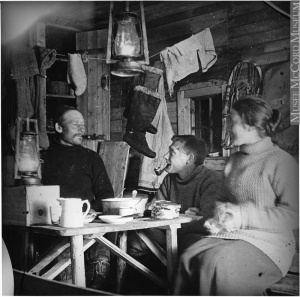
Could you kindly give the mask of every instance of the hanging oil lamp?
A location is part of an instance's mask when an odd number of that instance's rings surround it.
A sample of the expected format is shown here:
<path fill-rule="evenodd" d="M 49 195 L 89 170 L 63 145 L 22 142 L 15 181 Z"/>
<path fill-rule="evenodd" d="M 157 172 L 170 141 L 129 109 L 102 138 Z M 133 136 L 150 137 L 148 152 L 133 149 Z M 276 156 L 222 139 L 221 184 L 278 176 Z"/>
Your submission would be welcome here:
<path fill-rule="evenodd" d="M 111 1 L 110 10 L 109 23 L 108 38 L 107 55 L 106 62 L 115 64 L 111 73 L 116 76 L 125 77 L 137 76 L 144 72 L 141 66 L 143 64 L 149 64 L 148 48 L 147 41 L 145 22 L 143 5 L 140 1 L 141 23 L 138 18 L 138 15 L 129 11 L 129 5 L 127 0 L 125 3 L 125 11 L 113 17 L 113 9 L 114 1 Z"/>
<path fill-rule="evenodd" d="M 40 161 L 38 139 L 38 133 L 34 131 L 29 130 L 29 124 L 29 120 L 27 120 L 27 130 L 20 132 L 20 125 L 22 121 L 20 118 L 17 130 L 16 155 L 16 165 L 17 173 L 20 177 L 25 185 L 41 185 L 39 174 L 40 166 Z M 30 120 L 31 121 L 35 120 Z"/>

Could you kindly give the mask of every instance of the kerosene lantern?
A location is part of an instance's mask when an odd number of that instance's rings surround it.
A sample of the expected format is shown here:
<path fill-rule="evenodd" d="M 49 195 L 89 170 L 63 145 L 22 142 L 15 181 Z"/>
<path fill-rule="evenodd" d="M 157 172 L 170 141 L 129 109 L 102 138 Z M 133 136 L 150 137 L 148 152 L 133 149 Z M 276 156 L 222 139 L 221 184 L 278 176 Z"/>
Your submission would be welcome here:
<path fill-rule="evenodd" d="M 39 174 L 40 167 L 39 144 L 38 137 L 37 124 L 37 120 L 18 118 L 17 124 L 16 147 L 16 178 L 20 177 L 24 184 L 25 185 L 41 185 Z M 30 130 L 30 122 L 33 122 L 35 127 L 35 131 Z M 22 131 L 22 123 L 23 125 L 26 120 L 26 127 L 25 131 Z"/>
<path fill-rule="evenodd" d="M 129 2 L 125 0 L 125 11 L 113 17 L 113 11 L 114 1 L 111 1 L 110 7 L 109 24 L 108 35 L 107 56 L 106 61 L 108 64 L 115 63 L 114 68 L 111 72 L 114 75 L 122 77 L 126 77 L 137 76 L 144 72 L 141 66 L 143 64 L 149 64 L 149 60 L 147 39 L 143 3 L 140 1 L 141 22 L 140 22 L 136 13 L 129 12 Z"/>

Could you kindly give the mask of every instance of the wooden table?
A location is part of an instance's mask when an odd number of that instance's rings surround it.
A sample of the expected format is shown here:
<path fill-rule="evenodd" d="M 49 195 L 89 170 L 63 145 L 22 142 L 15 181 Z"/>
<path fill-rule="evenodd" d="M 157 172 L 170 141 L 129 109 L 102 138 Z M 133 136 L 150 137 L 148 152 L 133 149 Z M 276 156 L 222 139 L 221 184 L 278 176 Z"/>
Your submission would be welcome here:
<path fill-rule="evenodd" d="M 190 222 L 196 218 L 185 215 L 180 215 L 180 217 L 172 220 L 156 220 L 149 218 L 137 218 L 132 221 L 122 225 L 106 224 L 100 221 L 95 221 L 80 228 L 66 228 L 50 225 L 43 225 L 31 226 L 35 233 L 40 233 L 50 235 L 61 236 L 64 240 L 60 243 L 49 253 L 38 262 L 29 272 L 36 275 L 61 253 L 70 246 L 70 260 L 63 260 L 41 276 L 49 279 L 53 279 L 71 263 L 73 284 L 84 287 L 86 286 L 85 279 L 84 256 L 84 251 L 90 247 L 96 240 L 104 244 L 113 253 L 119 257 L 118 261 L 117 282 L 117 292 L 120 293 L 122 285 L 124 269 L 127 263 L 164 288 L 168 288 L 168 285 L 146 267 L 127 254 L 127 231 L 135 229 L 137 233 L 155 254 L 167 267 L 168 282 L 171 281 L 172 272 L 177 259 L 177 229 L 181 227 L 181 224 Z M 151 240 L 143 231 L 149 228 L 161 228 L 166 229 L 166 253 L 154 243 Z M 120 242 L 118 247 L 102 235 L 111 232 L 120 232 Z"/>

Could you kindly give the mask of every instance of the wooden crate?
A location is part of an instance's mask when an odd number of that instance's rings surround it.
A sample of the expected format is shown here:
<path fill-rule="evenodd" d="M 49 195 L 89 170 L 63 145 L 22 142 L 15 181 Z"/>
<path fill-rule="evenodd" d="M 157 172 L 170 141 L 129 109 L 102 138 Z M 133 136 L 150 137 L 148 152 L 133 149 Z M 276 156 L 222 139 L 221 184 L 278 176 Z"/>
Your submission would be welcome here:
<path fill-rule="evenodd" d="M 2 190 L 2 223 L 5 225 L 10 225 L 29 226 L 35 224 L 51 224 L 50 211 L 50 205 L 57 204 L 57 200 L 60 196 L 60 190 L 59 186 L 29 186 L 27 187 L 24 186 L 20 187 L 4 187 Z"/>

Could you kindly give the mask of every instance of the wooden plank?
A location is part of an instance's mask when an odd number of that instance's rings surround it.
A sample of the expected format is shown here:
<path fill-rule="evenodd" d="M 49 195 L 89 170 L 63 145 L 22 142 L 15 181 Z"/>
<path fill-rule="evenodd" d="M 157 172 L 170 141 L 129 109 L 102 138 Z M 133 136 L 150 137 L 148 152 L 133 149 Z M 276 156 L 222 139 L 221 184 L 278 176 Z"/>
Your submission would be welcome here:
<path fill-rule="evenodd" d="M 221 157 L 215 157 L 217 158 L 212 157 L 208 157 L 204 159 L 204 166 L 210 169 L 218 171 L 224 171 L 224 170 L 226 163 L 227 158 Z"/>
<path fill-rule="evenodd" d="M 189 83 L 181 87 L 180 87 L 179 91 L 196 90 L 202 88 L 214 87 L 221 86 L 228 83 L 226 82 L 228 81 L 221 80 L 217 80 L 211 79 L 213 80 L 203 82 L 193 83 Z"/>
<path fill-rule="evenodd" d="M 177 92 L 177 107 L 178 113 L 177 111 L 178 117 L 178 134 L 180 135 L 184 135 L 191 134 L 191 120 L 190 109 L 191 103 L 189 98 L 185 98 L 185 92 L 183 91 L 181 92 Z"/>
<path fill-rule="evenodd" d="M 295 275 L 289 274 L 276 283 L 272 285 L 269 289 L 270 290 L 273 292 L 281 294 L 286 294 L 299 296 L 299 275 Z"/>
<path fill-rule="evenodd" d="M 85 139 L 83 139 L 82 146 L 86 148 L 90 149 L 96 152 L 97 152 L 98 148 L 98 146 L 99 140 Z"/>
<path fill-rule="evenodd" d="M 178 43 L 192 36 L 190 35 L 192 34 L 186 34 L 178 36 L 177 34 L 174 38 L 169 38 L 169 34 L 168 34 L 166 39 L 161 40 L 156 42 L 151 42 L 153 41 L 149 40 L 149 48 L 150 56 L 157 54 L 168 47 L 171 47 L 177 43 Z M 211 31 L 212 37 L 214 41 L 214 47 L 218 47 L 227 43 L 227 37 L 226 26 L 223 25 L 225 24 L 219 24 L 212 28 Z"/>
<path fill-rule="evenodd" d="M 159 31 L 157 28 L 149 29 L 147 30 L 147 34 L 152 43 L 167 39 L 166 36 L 170 39 L 175 37 L 182 36 L 190 35 L 198 33 L 206 28 L 209 28 L 221 22 L 225 22 L 227 15 L 227 10 L 220 10 L 208 14 L 195 16 L 190 18 L 184 19 L 179 20 L 179 21 L 166 24 L 159 27 Z"/>
<path fill-rule="evenodd" d="M 98 30 L 86 32 L 77 33 L 76 36 L 76 50 L 80 50 L 99 49 L 106 48 L 107 46 L 108 29 L 104 29 L 102 30 Z"/>
<path fill-rule="evenodd" d="M 284 19 L 287 21 L 289 21 L 287 17 L 272 8 L 268 5 L 264 3 L 256 3 L 259 5 L 257 5 L 251 9 L 252 3 L 253 2 L 248 2 L 248 4 L 241 5 L 236 9 L 235 9 L 234 13 L 230 14 L 229 19 L 229 24 L 230 28 L 237 28 L 241 26 L 249 24 L 256 23 L 258 24 L 267 19 Z"/>
<path fill-rule="evenodd" d="M 123 287 L 125 272 L 126 266 L 126 262 L 120 258 L 118 258 L 117 261 L 117 293 L 121 293 Z M 122 231 L 119 238 L 119 246 L 122 251 L 126 253 L 127 253 L 127 231 Z"/>
<path fill-rule="evenodd" d="M 45 47 L 46 45 L 46 36 L 45 27 L 46 29 L 45 23 L 39 22 L 37 22 L 35 26 L 34 26 L 30 29 L 29 38 L 29 46 L 32 47 L 36 46 Z"/>
<path fill-rule="evenodd" d="M 150 239 L 145 232 L 137 230 L 136 233 L 141 239 L 149 248 L 160 261 L 166 266 L 167 266 L 167 262 L 166 255 L 165 251 L 155 242 Z"/>
<path fill-rule="evenodd" d="M 177 247 L 178 249 L 177 240 L 177 232 L 178 226 L 170 226 L 170 229 L 167 229 L 166 232 L 167 255 L 168 262 L 167 262 L 168 280 L 169 284 L 171 284 L 172 276 L 173 270 L 174 272 L 175 265 L 177 261 L 177 254 L 178 252 Z"/>
<path fill-rule="evenodd" d="M 13 269 L 14 277 L 14 295 L 17 296 L 100 296 L 116 296 L 115 294 L 108 292 L 75 286 L 75 285 L 65 283 L 53 280 L 48 280 L 41 277 L 30 274 L 26 272 Z"/>
<path fill-rule="evenodd" d="M 70 251 L 69 249 L 68 251 L 66 251 L 65 257 L 62 259 L 42 275 L 41 276 L 47 279 L 53 279 L 67 267 L 71 264 Z M 85 251 L 96 242 L 95 241 L 94 239 L 85 239 L 83 243 L 83 250 Z M 57 257 L 56 250 L 56 248 L 52 248 L 49 252 L 49 256 L 51 256 L 55 254 L 56 254 Z M 41 268 L 47 267 L 45 263 L 41 263 L 41 265 L 39 261 L 40 266 L 45 266 Z M 55 257 L 52 257 L 52 261 L 54 258 Z"/>
<path fill-rule="evenodd" d="M 266 43 L 271 42 L 282 39 L 285 39 L 289 37 L 290 29 L 289 25 L 287 25 L 279 28 L 262 32 L 260 32 L 252 34 L 245 34 L 244 36 L 240 36 L 237 38 L 233 38 L 229 39 L 229 42 L 228 46 L 229 50 L 237 50 L 240 48 L 245 48 L 248 46 L 253 46 Z"/>
<path fill-rule="evenodd" d="M 97 237 L 97 240 L 106 246 L 111 252 L 120 257 L 135 269 L 163 288 L 167 288 L 168 287 L 166 283 L 161 280 L 157 275 L 152 272 L 145 266 L 140 263 L 120 249 L 116 246 L 111 243 L 110 241 L 103 237 Z"/>
<path fill-rule="evenodd" d="M 222 85 L 217 85 L 219 86 L 214 86 L 203 88 L 190 90 L 186 90 L 184 96 L 187 98 L 199 97 L 204 96 L 212 95 L 221 93 L 222 91 Z"/>
<path fill-rule="evenodd" d="M 83 240 L 83 235 L 75 235 L 77 236 L 73 236 L 70 238 L 71 246 L 70 244 L 71 256 L 72 276 L 72 278 L 73 284 L 84 287 L 86 286 L 85 273 L 84 261 Z"/>
<path fill-rule="evenodd" d="M 115 195 L 121 192 L 124 187 L 126 175 L 126 171 L 128 164 L 129 151 L 130 147 L 126 142 L 121 141 L 117 142 L 109 141 L 103 141 L 100 146 L 99 154 L 102 158 L 108 175 L 110 179 Z"/>
<path fill-rule="evenodd" d="M 116 225 L 103 223 L 99 220 L 95 220 L 95 221 L 84 226 L 79 228 L 63 228 L 58 226 L 52 225 L 47 225 L 45 226 L 41 225 L 32 227 L 30 228 L 34 228 L 34 232 L 43 234 L 52 235 L 67 236 L 71 236 L 81 234 L 89 235 L 92 234 L 103 234 L 109 232 L 113 232 L 145 229 L 150 228 L 154 228 L 163 226 L 167 226 L 177 224 L 187 223 L 197 219 L 200 217 L 193 217 L 181 214 L 179 217 L 172 220 L 155 220 L 148 218 L 135 219 L 125 224 L 121 225 Z"/>
<path fill-rule="evenodd" d="M 119 133 L 123 131 L 122 128 L 123 130 L 122 120 L 111 120 L 110 124 L 111 128 L 111 133 Z"/>
<path fill-rule="evenodd" d="M 40 271 L 45 267 L 51 263 L 54 259 L 70 246 L 68 239 L 64 238 L 66 239 L 61 239 L 60 242 L 55 245 L 55 249 L 53 253 L 53 246 L 52 246 L 42 255 L 40 260 L 39 261 L 34 267 L 30 269 L 29 273 L 39 275 Z"/>
<path fill-rule="evenodd" d="M 110 119 L 111 121 L 118 120 L 122 119 L 124 110 L 126 108 L 122 107 L 117 107 L 119 108 L 112 108 L 111 111 L 111 115 Z"/>

